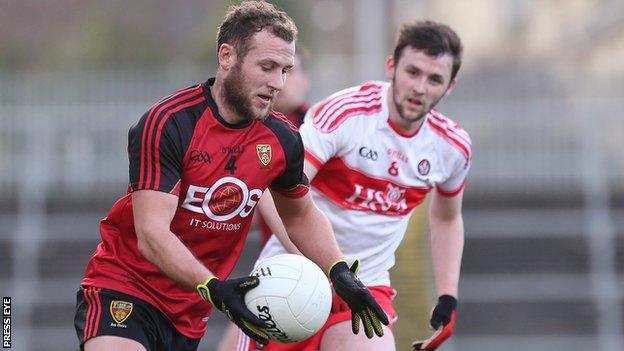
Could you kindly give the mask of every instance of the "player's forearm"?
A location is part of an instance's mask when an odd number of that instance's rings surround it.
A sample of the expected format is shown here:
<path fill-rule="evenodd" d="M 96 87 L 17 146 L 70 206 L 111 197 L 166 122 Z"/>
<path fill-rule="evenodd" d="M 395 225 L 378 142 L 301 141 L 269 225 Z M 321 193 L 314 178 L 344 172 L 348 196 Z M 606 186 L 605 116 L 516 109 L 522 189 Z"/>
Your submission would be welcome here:
<path fill-rule="evenodd" d="M 300 251 L 304 255 L 313 261 L 327 273 L 334 262 L 344 257 L 338 247 L 332 228 L 328 219 L 316 206 L 311 203 L 311 206 L 297 216 L 289 216 L 284 219 L 284 224 L 291 240 Z"/>
<path fill-rule="evenodd" d="M 143 229 L 141 234 L 137 233 L 139 250 L 146 259 L 158 267 L 162 272 L 182 286 L 194 290 L 197 285 L 204 282 L 207 278 L 213 275 L 202 263 L 198 261 L 188 249 L 171 231 L 164 229 Z"/>
<path fill-rule="evenodd" d="M 267 190 L 263 195 L 258 203 L 258 210 L 266 224 L 274 235 L 276 236 L 287 252 L 297 254 L 301 253 L 297 247 L 293 243 L 290 239 L 276 208 L 271 194 Z"/>
<path fill-rule="evenodd" d="M 461 215 L 454 218 L 437 219 L 436 217 L 430 218 L 431 242 L 431 247 L 436 287 L 438 295 L 450 295 L 456 297 L 458 296 L 458 286 L 460 271 L 464 242 L 464 234 L 463 221 Z"/>

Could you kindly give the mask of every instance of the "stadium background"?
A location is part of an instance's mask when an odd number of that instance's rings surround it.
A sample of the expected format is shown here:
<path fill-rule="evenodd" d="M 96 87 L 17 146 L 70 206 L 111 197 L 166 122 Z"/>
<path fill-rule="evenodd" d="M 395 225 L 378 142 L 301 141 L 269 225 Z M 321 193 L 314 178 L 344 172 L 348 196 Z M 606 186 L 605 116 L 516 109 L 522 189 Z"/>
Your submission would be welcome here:
<path fill-rule="evenodd" d="M 461 124 L 472 134 L 475 157 L 465 198 L 466 246 L 460 292 L 460 314 L 455 337 L 441 350 L 623 350 L 624 199 L 623 112 L 624 85 L 624 3 L 620 0 L 394 0 L 298 1 L 276 1 L 299 23 L 301 43 L 311 50 L 312 101 L 344 87 L 372 79 L 383 79 L 384 58 L 390 53 L 400 21 L 429 18 L 448 23 L 458 31 L 466 48 L 457 90 L 439 108 Z M 13 297 L 13 350 L 61 350 L 76 349 L 72 322 L 75 293 L 87 259 L 98 241 L 97 223 L 115 199 L 124 192 L 127 183 L 126 130 L 154 100 L 181 86 L 204 80 L 213 74 L 216 28 L 229 2 L 201 0 L 169 1 L 24 0 L 0 3 L 0 294 Z M 434 296 L 427 257 L 424 211 L 419 211 L 398 256 L 399 263 L 392 276 L 399 290 L 398 350 L 408 350 L 411 339 L 429 334 L 425 327 Z M 220 314 L 215 315 L 200 350 L 213 350 L 225 326 Z M 258 237 L 252 234 L 237 273 L 247 273 L 257 249 Z"/>

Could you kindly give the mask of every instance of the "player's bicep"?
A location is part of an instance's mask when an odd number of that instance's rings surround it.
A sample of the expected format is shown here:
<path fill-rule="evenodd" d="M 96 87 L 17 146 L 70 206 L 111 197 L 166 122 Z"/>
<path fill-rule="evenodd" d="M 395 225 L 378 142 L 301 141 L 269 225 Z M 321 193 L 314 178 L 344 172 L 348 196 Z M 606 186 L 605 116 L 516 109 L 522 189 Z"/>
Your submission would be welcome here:
<path fill-rule="evenodd" d="M 281 217 L 286 225 L 291 218 L 299 217 L 307 212 L 313 204 L 310 195 L 308 193 L 303 196 L 296 198 L 285 196 L 271 189 L 271 194 L 273 198 L 275 206 L 280 217 Z"/>
<path fill-rule="evenodd" d="M 304 161 L 303 148 L 303 144 L 299 134 L 295 134 L 284 142 L 283 147 L 285 158 L 284 172 L 269 185 L 272 192 L 277 192 L 287 197 L 296 198 L 304 196 L 309 191 L 309 183 L 308 179 L 304 173 L 303 166 Z"/>
<path fill-rule="evenodd" d="M 430 217 L 441 220 L 450 220 L 455 219 L 461 216 L 463 195 L 463 187 L 453 197 L 446 196 L 438 192 L 432 192 L 432 196 L 430 208 Z"/>
<path fill-rule="evenodd" d="M 149 190 L 140 190 L 132 192 L 132 202 L 135 230 L 139 238 L 144 235 L 148 235 L 152 233 L 160 232 L 162 228 L 170 228 L 170 224 L 175 214 L 178 203 L 178 196 L 159 191 Z"/>

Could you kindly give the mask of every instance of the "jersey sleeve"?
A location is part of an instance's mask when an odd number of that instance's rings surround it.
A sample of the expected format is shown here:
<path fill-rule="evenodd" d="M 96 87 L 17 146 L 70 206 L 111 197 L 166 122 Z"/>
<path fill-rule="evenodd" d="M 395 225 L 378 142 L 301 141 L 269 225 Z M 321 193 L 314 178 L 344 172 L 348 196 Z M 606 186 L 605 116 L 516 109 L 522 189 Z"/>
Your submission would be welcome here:
<path fill-rule="evenodd" d="M 330 159 L 338 154 L 340 149 L 342 128 L 334 129 L 330 131 L 324 130 L 320 124 L 314 122 L 315 113 L 314 112 L 315 108 L 310 108 L 306 114 L 305 121 L 300 128 L 300 132 L 305 146 L 305 159 L 319 169 Z"/>
<path fill-rule="evenodd" d="M 171 116 L 167 119 L 157 118 L 148 111 L 130 130 L 128 136 L 129 171 L 130 187 L 132 191 L 143 190 L 156 190 L 164 192 L 172 192 L 181 177 L 183 165 L 183 158 L 191 137 L 184 138 L 189 134 L 184 125 L 180 123 L 182 119 Z"/>
<path fill-rule="evenodd" d="M 292 132 L 289 137 L 281 138 L 280 141 L 284 150 L 285 154 L 286 163 L 284 172 L 276 179 L 270 185 L 271 190 L 275 191 L 285 196 L 292 198 L 298 198 L 303 196 L 309 192 L 309 182 L 303 171 L 304 150 L 301 135 L 297 132 Z"/>
<path fill-rule="evenodd" d="M 436 187 L 438 192 L 442 195 L 448 197 L 452 197 L 457 195 L 463 190 L 465 183 L 471 164 L 472 158 L 471 153 L 468 159 L 462 156 L 455 158 L 451 172 L 450 177 L 443 182 L 436 185 Z"/>

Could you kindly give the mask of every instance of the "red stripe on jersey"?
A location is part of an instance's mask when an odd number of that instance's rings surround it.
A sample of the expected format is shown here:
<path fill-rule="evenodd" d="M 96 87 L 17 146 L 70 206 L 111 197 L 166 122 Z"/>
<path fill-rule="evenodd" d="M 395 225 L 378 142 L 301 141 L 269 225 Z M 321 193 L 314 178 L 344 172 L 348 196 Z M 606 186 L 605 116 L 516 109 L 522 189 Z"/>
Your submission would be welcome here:
<path fill-rule="evenodd" d="M 195 97 L 203 93 L 200 85 L 199 85 L 185 89 L 173 94 L 169 99 L 164 99 L 160 102 L 154 105 L 150 110 L 144 126 L 141 145 L 141 157 L 139 181 L 139 188 L 149 188 L 151 183 L 152 156 L 151 147 L 154 129 L 162 113 L 173 106 L 187 99 Z"/>
<path fill-rule="evenodd" d="M 100 288 L 94 288 L 95 306 L 97 307 L 94 322 L 94 326 L 92 332 L 92 337 L 96 336 L 99 329 L 99 327 L 101 316 L 102 309 L 100 297 Z"/>
<path fill-rule="evenodd" d="M 382 87 L 382 85 L 372 82 L 368 82 L 370 83 L 366 83 L 360 86 L 360 91 L 364 91 L 372 89 L 381 89 Z"/>
<path fill-rule="evenodd" d="M 271 111 L 271 114 L 276 118 L 285 122 L 289 127 L 292 131 L 297 132 L 300 130 L 294 125 L 290 119 L 289 119 L 284 115 L 283 114 L 276 111 Z"/>
<path fill-rule="evenodd" d="M 367 93 L 357 92 L 344 94 L 328 101 L 330 103 L 323 108 L 316 109 L 314 120 L 314 124 L 318 126 L 324 125 L 330 119 L 334 118 L 335 114 L 351 105 L 369 103 L 375 101 L 379 101 L 381 98 L 381 90 L 374 90 Z"/>
<path fill-rule="evenodd" d="M 465 180 L 464 180 L 457 189 L 451 191 L 447 191 L 438 187 L 436 187 L 437 190 L 439 194 L 445 197 L 453 197 L 459 194 L 463 189 L 465 184 Z"/>
<path fill-rule="evenodd" d="M 311 184 L 317 191 L 336 204 L 346 209 L 362 211 L 391 216 L 402 216 L 408 214 L 416 206 L 423 202 L 427 194 L 432 188 L 428 186 L 420 188 L 402 185 L 384 178 L 373 176 L 356 169 L 350 168 L 341 158 L 331 158 L 323 167 L 313 179 Z"/>
<path fill-rule="evenodd" d="M 315 168 L 320 169 L 323 165 L 324 163 L 315 155 L 310 151 L 307 149 L 304 150 L 305 159 L 309 161 Z"/>
<path fill-rule="evenodd" d="M 432 118 L 428 118 L 427 121 L 430 126 L 440 135 L 446 140 L 457 148 L 464 156 L 467 160 L 471 160 L 471 151 L 470 144 L 466 144 L 464 140 L 460 138 L 451 130 L 449 130 L 448 126 L 440 125 L 440 122 Z"/>
<path fill-rule="evenodd" d="M 376 113 L 382 109 L 382 103 L 375 103 L 377 104 L 366 106 L 358 107 L 357 108 L 355 104 L 354 107 L 346 110 L 339 115 L 325 127 L 320 130 L 330 132 L 334 130 L 340 126 L 348 117 L 356 115 L 368 115 Z"/>
<path fill-rule="evenodd" d="M 450 120 L 443 115 L 436 111 L 432 110 L 430 115 L 435 119 L 444 125 L 448 127 L 450 131 L 451 131 L 459 138 L 463 140 L 467 145 L 472 145 L 470 138 L 467 132 L 458 124 Z"/>
<path fill-rule="evenodd" d="M 148 135 L 151 137 L 150 126 L 152 124 L 153 116 L 156 111 L 169 105 L 168 103 L 174 100 L 178 100 L 179 98 L 192 91 L 197 89 L 198 85 L 186 88 L 185 88 L 174 93 L 162 99 L 153 105 L 150 109 L 148 115 L 146 119 L 143 131 L 141 143 L 141 150 L 146 150 Z M 142 187 L 145 174 L 145 172 L 149 172 L 146 163 L 149 163 L 147 153 L 143 152 L 142 151 L 141 155 L 139 175 L 139 187 Z"/>
<path fill-rule="evenodd" d="M 183 109 L 196 105 L 205 101 L 205 96 L 201 96 L 194 100 L 185 103 L 180 105 L 173 109 L 167 111 L 161 119 L 156 132 L 156 137 L 154 146 L 155 148 L 155 158 L 154 163 L 156 168 L 155 171 L 154 189 L 159 189 L 160 177 L 161 174 L 160 169 L 160 161 L 159 163 L 160 155 L 159 148 L 160 144 L 160 140 L 162 133 L 162 129 L 167 121 L 171 116 L 172 114 L 177 112 Z"/>
<path fill-rule="evenodd" d="M 87 304 L 87 311 L 85 320 L 85 324 L 83 332 L 83 340 L 85 341 L 89 338 L 91 329 L 92 320 L 94 312 L 94 304 L 92 300 L 91 299 L 90 292 L 90 288 L 85 288 L 83 291 L 83 295 Z"/>

